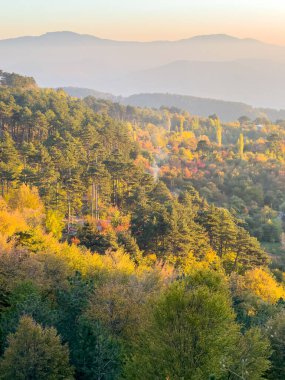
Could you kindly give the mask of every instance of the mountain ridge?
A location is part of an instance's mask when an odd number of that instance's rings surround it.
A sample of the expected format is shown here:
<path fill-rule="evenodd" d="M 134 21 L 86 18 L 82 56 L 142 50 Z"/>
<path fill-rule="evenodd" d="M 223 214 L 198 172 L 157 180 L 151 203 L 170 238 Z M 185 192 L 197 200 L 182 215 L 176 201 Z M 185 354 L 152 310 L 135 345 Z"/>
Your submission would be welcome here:
<path fill-rule="evenodd" d="M 68 87 L 95 88 L 105 93 L 126 96 L 136 93 L 151 92 L 163 93 L 168 92 L 199 97 L 205 97 L 244 102 L 258 106 L 277 108 L 285 108 L 284 90 L 285 86 L 285 48 L 267 44 L 250 39 L 242 39 L 222 34 L 195 36 L 188 39 L 173 41 L 160 41 L 146 42 L 105 40 L 95 36 L 85 35 L 67 31 L 61 32 L 50 32 L 40 36 L 24 37 L 13 39 L 0 40 L 1 69 L 8 72 L 16 72 L 28 76 L 33 76 L 41 87 Z"/>
<path fill-rule="evenodd" d="M 251 38 L 242 38 L 226 34 L 214 34 L 196 35 L 184 38 L 172 40 L 152 40 L 148 41 L 130 40 L 118 40 L 101 37 L 95 35 L 70 31 L 66 30 L 60 31 L 52 31 L 48 32 L 38 35 L 28 35 L 6 38 L 0 39 L 0 43 L 4 41 L 10 41 L 30 39 L 44 39 L 52 37 L 67 37 L 84 38 L 96 41 L 114 42 L 121 43 L 137 43 L 142 44 L 165 43 L 174 43 L 196 41 L 227 41 L 246 42 L 250 42 L 262 44 L 272 46 L 279 46 L 279 45 L 267 43 L 260 40 L 255 39 Z"/>
<path fill-rule="evenodd" d="M 274 121 L 278 119 L 285 119 L 285 109 L 273 109 L 269 107 L 254 107 L 246 103 L 242 102 L 225 101 L 220 99 L 206 98 L 169 93 L 146 93 L 134 94 L 127 97 L 117 96 L 110 94 L 102 93 L 93 89 L 69 87 L 60 88 L 65 91 L 68 95 L 82 99 L 88 96 L 92 96 L 99 99 L 108 100 L 125 105 L 151 108 L 170 107 L 176 107 L 182 110 L 187 111 L 191 114 L 203 117 L 207 117 L 211 114 L 216 114 L 220 117 L 222 121 L 227 122 L 235 120 L 242 116 L 246 116 L 255 119 L 259 117 L 266 117 L 271 120 Z"/>

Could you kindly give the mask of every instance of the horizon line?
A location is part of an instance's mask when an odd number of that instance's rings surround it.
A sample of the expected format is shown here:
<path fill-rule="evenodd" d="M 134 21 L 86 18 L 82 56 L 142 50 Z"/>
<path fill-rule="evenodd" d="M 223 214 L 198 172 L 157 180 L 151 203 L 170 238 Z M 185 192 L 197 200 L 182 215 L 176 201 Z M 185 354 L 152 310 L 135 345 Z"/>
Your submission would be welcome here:
<path fill-rule="evenodd" d="M 269 45 L 282 47 L 283 45 L 276 44 L 267 42 L 257 39 L 249 37 L 244 38 L 225 33 L 200 34 L 194 35 L 187 37 L 179 39 L 169 40 L 171 39 L 145 40 L 119 40 L 101 37 L 92 34 L 75 32 L 70 30 L 57 30 L 55 31 L 48 31 L 42 34 L 32 35 L 21 35 L 13 37 L 0 38 L 0 42 L 5 41 L 21 39 L 26 38 L 38 38 L 53 34 L 73 34 L 79 36 L 91 37 L 92 38 L 104 41 L 118 42 L 129 43 L 163 43 L 163 42 L 167 43 L 181 42 L 194 39 L 203 38 L 218 37 L 222 37 L 234 40 L 243 41 L 250 41 L 264 44 Z"/>

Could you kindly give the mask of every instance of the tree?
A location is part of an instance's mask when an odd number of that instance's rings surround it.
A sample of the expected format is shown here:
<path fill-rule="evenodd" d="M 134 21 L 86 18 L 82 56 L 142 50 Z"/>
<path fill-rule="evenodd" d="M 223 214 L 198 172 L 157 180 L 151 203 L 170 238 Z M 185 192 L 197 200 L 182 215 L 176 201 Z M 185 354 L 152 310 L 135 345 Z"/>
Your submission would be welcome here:
<path fill-rule="evenodd" d="M 219 120 L 217 120 L 215 124 L 216 130 L 216 137 L 218 146 L 221 147 L 222 145 L 222 128 L 221 124 Z"/>
<path fill-rule="evenodd" d="M 48 210 L 46 214 L 45 224 L 47 231 L 47 232 L 52 233 L 52 235 L 58 239 L 60 239 L 62 235 L 62 231 L 64 227 L 63 218 L 62 214 L 58 211 Z"/>
<path fill-rule="evenodd" d="M 239 137 L 238 143 L 239 151 L 240 158 L 243 159 L 244 155 L 244 136 L 242 132 Z"/>
<path fill-rule="evenodd" d="M 6 186 L 6 192 L 8 192 L 11 183 L 17 179 L 20 173 L 22 165 L 19 155 L 12 138 L 6 130 L 1 136 L 0 145 L 0 173 L 1 177 L 2 197 L 5 192 L 5 184 Z"/>
<path fill-rule="evenodd" d="M 261 380 L 270 366 L 269 356 L 271 351 L 269 341 L 258 328 L 252 328 L 241 335 L 233 354 L 233 364 L 228 369 L 228 374 L 223 378 L 226 380 Z"/>
<path fill-rule="evenodd" d="M 230 271 L 237 271 L 242 273 L 256 266 L 262 266 L 268 263 L 268 256 L 261 247 L 260 244 L 256 238 L 250 236 L 250 235 L 247 231 L 240 227 L 237 227 L 237 231 L 236 240 L 233 248 L 234 256 L 234 260 L 231 267 Z"/>
<path fill-rule="evenodd" d="M 239 289 L 241 291 L 251 291 L 251 292 L 265 301 L 272 304 L 276 303 L 280 300 L 285 298 L 285 289 L 283 285 L 278 283 L 271 273 L 261 268 L 254 268 L 254 269 L 247 271 L 241 279 L 240 278 Z"/>
<path fill-rule="evenodd" d="M 10 192 L 7 197 L 8 199 L 8 204 L 11 208 L 19 210 L 23 215 L 26 220 L 30 226 L 35 227 L 39 225 L 42 221 L 43 217 L 44 207 L 38 193 L 38 189 L 35 187 L 29 187 L 28 185 L 22 184 L 19 189 L 16 189 Z"/>
<path fill-rule="evenodd" d="M 210 121 L 211 125 L 215 128 L 216 136 L 216 140 L 219 147 L 223 146 L 222 145 L 222 126 L 220 121 L 217 115 L 214 114 L 214 115 L 209 116 Z"/>
<path fill-rule="evenodd" d="M 113 249 L 118 248 L 117 237 L 113 229 L 109 228 L 106 232 L 104 231 L 101 232 L 97 226 L 96 222 L 86 222 L 79 230 L 77 235 L 81 245 L 83 245 L 89 249 L 93 252 L 97 252 L 98 253 L 103 254 L 109 249 Z"/>
<path fill-rule="evenodd" d="M 204 153 L 202 154 L 209 152 L 210 150 L 210 143 L 209 141 L 205 139 L 201 139 L 200 141 L 199 139 L 196 150 L 198 152 Z"/>
<path fill-rule="evenodd" d="M 222 208 L 218 208 L 214 206 L 210 206 L 208 210 L 202 211 L 199 215 L 198 221 L 201 223 L 208 233 L 210 240 L 211 245 L 220 257 L 232 250 L 232 247 L 235 245 L 237 232 L 237 228 L 233 217 L 228 210 Z"/>
<path fill-rule="evenodd" d="M 250 122 L 251 119 L 247 116 L 243 115 L 244 116 L 239 117 L 238 120 L 241 125 Z"/>
<path fill-rule="evenodd" d="M 285 311 L 283 310 L 275 317 L 270 320 L 267 324 L 267 329 L 266 329 L 269 340 L 270 339 L 272 350 L 271 359 L 270 357 L 271 363 L 271 367 L 269 370 L 267 375 L 269 379 L 276 380 L 280 380 L 285 378 Z"/>
<path fill-rule="evenodd" d="M 127 379 L 188 379 L 203 380 L 208 379 L 211 375 L 220 376 L 223 372 L 222 361 L 228 363 L 230 353 L 234 346 L 237 336 L 237 329 L 234 319 L 234 315 L 231 308 L 228 293 L 221 277 L 217 274 L 207 271 L 198 272 L 191 278 L 176 282 L 153 304 L 151 304 L 149 319 L 139 334 L 133 353 L 129 358 L 126 365 L 125 374 Z"/>
<path fill-rule="evenodd" d="M 110 336 L 99 322 L 91 322 L 83 316 L 78 322 L 76 338 L 73 354 L 73 361 L 76 367 L 76 377 L 85 380 L 114 380 L 119 377 L 121 370 L 121 354 L 119 342 Z"/>
<path fill-rule="evenodd" d="M 28 315 L 39 323 L 46 325 L 47 324 L 52 324 L 55 320 L 55 313 L 54 313 L 49 299 L 44 297 L 43 296 L 38 288 L 32 281 L 27 279 L 28 280 L 18 282 L 15 287 L 15 283 L 7 299 L 7 306 L 1 314 L 0 325 L 0 331 L 1 345 L 0 349 L 2 353 L 5 348 L 8 335 L 16 330 L 17 327 L 21 318 Z"/>
<path fill-rule="evenodd" d="M 32 77 L 22 76 L 18 74 L 14 73 L 10 73 L 4 72 L 0 69 L 0 85 L 4 86 L 13 87 L 32 88 L 37 87 L 35 80 Z"/>
<path fill-rule="evenodd" d="M 32 318 L 25 316 L 20 320 L 16 333 L 10 335 L 8 339 L 8 346 L 4 353 L 0 363 L 0 378 L 4 380 L 13 380 L 17 379 L 22 380 L 40 380 L 73 379 L 73 368 L 70 366 L 68 357 L 69 353 L 67 346 L 61 344 L 61 340 L 54 328 L 44 328 L 40 325 L 34 322 Z"/>

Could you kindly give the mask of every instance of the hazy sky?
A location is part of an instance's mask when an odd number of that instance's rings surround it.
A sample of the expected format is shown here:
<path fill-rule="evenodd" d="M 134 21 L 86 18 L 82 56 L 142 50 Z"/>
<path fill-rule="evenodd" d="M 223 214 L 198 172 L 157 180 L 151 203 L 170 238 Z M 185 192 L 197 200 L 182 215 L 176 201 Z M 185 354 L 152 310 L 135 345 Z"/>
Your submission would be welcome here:
<path fill-rule="evenodd" d="M 256 38 L 268 42 L 285 45 L 285 0 L 0 0 L 0 39 L 24 35 L 38 35 L 50 31 L 68 30 L 83 33 L 93 34 L 99 37 L 127 40 L 150 40 L 165 39 L 174 40 L 200 34 L 225 33 L 241 37 Z"/>

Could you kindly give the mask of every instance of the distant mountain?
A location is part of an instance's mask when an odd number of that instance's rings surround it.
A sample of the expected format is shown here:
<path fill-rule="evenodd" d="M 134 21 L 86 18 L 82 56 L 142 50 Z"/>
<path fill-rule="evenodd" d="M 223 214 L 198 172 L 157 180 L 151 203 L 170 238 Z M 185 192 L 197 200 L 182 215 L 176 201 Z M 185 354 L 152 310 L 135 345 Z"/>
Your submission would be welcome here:
<path fill-rule="evenodd" d="M 137 94 L 126 97 L 117 97 L 113 95 L 101 93 L 92 89 L 65 87 L 64 90 L 71 96 L 82 98 L 89 96 L 93 96 L 97 98 L 110 100 L 116 102 L 126 105 L 141 107 L 156 108 L 158 109 L 163 106 L 170 107 L 168 108 L 175 107 L 187 111 L 191 114 L 203 117 L 207 117 L 212 114 L 217 114 L 223 122 L 227 122 L 236 120 L 242 116 L 247 116 L 253 120 L 259 117 L 265 117 L 273 121 L 280 119 L 285 120 L 285 110 L 279 110 L 267 108 L 255 108 L 247 104 L 239 102 L 233 102 L 207 98 L 202 98 L 190 96 L 165 93 L 149 93 Z"/>
<path fill-rule="evenodd" d="M 226 35 L 215 35 L 199 36 L 177 41 L 134 42 L 109 40 L 70 32 L 52 32 L 43 35 L 0 40 L 0 65 L 2 70 L 34 76 L 40 86 L 51 87 L 65 86 L 95 88 L 104 93 L 110 93 L 127 96 L 133 93 L 148 92 L 170 92 L 188 95 L 247 102 L 256 106 L 285 108 L 284 86 L 285 82 L 285 47 L 267 44 L 251 39 L 241 39 Z"/>
<path fill-rule="evenodd" d="M 256 104 L 264 107 L 269 106 L 281 108 L 285 106 L 285 68 L 284 63 L 267 60 L 237 60 L 223 62 L 213 61 L 209 62 L 201 61 L 179 61 L 152 69 L 137 72 L 130 75 L 124 79 L 124 83 L 130 92 L 166 92 L 189 95 L 189 88 L 194 96 L 221 99 L 229 101 L 241 101 L 251 104 Z"/>
<path fill-rule="evenodd" d="M 112 100 L 116 101 L 117 99 L 118 98 L 111 94 L 98 91 L 92 89 L 75 87 L 61 87 L 61 89 L 65 91 L 68 95 L 82 99 L 88 96 L 92 96 L 96 98 L 103 99 Z"/>
<path fill-rule="evenodd" d="M 136 94 L 123 99 L 122 103 L 134 106 L 145 107 L 160 108 L 161 106 L 172 107 L 176 107 L 198 116 L 207 117 L 212 114 L 217 114 L 224 122 L 236 120 L 241 116 L 247 116 L 253 119 L 265 115 L 261 111 L 243 103 L 221 101 L 219 100 L 202 98 L 172 94 L 161 94 L 157 93 L 155 94 Z M 285 111 L 284 116 L 285 118 Z"/>

